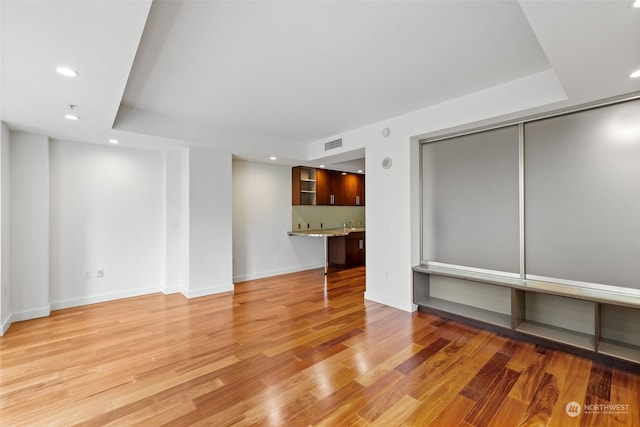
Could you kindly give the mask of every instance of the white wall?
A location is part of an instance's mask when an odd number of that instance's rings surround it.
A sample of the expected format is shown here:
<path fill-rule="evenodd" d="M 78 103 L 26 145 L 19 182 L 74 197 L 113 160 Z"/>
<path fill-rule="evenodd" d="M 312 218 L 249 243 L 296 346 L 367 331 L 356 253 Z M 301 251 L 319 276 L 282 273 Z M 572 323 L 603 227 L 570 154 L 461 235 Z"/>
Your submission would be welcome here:
<path fill-rule="evenodd" d="M 480 121 L 497 122 L 515 113 L 531 111 L 538 107 L 566 100 L 566 95 L 552 71 L 546 71 L 441 104 L 381 122 L 327 139 L 342 137 L 344 146 L 338 151 L 332 151 L 333 155 L 362 148 L 366 149 L 367 181 L 366 189 L 367 255 L 367 274 L 365 298 L 408 311 L 416 309 L 411 302 L 412 266 L 420 263 L 419 244 L 419 186 L 415 184 L 419 181 L 418 136 Z M 323 158 L 324 154 L 324 140 L 309 146 L 309 160 Z M 392 158 L 392 168 L 386 169 L 381 168 L 381 160 L 386 157 Z M 381 130 L 386 127 L 390 128 L 390 134 L 386 138 L 381 135 Z"/>
<path fill-rule="evenodd" d="M 165 292 L 168 293 L 181 291 L 186 283 L 183 277 L 183 271 L 182 267 L 183 259 L 183 232 L 185 224 L 182 214 L 182 199 L 183 177 L 182 164 L 184 153 L 181 151 L 168 151 L 165 155 L 165 178 L 166 228 L 166 275 Z"/>
<path fill-rule="evenodd" d="M 288 236 L 291 226 L 291 167 L 235 160 L 233 164 L 233 282 L 237 282 L 320 267 L 324 265 L 323 239 Z"/>
<path fill-rule="evenodd" d="M 53 308 L 60 308 L 158 291 L 164 286 L 165 279 L 164 244 L 164 154 L 160 152 L 136 150 L 64 141 L 52 141 L 50 148 L 51 182 L 51 299 Z M 104 277 L 97 277 L 98 269 L 103 269 Z M 84 271 L 90 271 L 91 278 L 84 278 Z"/>
<path fill-rule="evenodd" d="M 192 297 L 214 293 L 233 290 L 232 267 L 232 161 L 231 154 L 209 149 L 199 149 L 191 148 L 189 152 L 188 166 L 189 170 L 189 222 L 188 226 L 189 252 L 189 278 L 187 296 Z"/>
<path fill-rule="evenodd" d="M 190 222 L 189 203 L 190 171 L 189 167 L 190 151 L 187 149 L 181 153 L 180 160 L 180 213 L 181 223 L 180 234 L 181 248 L 180 246 L 181 258 L 180 273 L 182 287 L 181 291 L 184 295 L 189 288 L 190 276 L 190 248 L 189 235 L 190 231 L 189 222 Z"/>
<path fill-rule="evenodd" d="M 10 219 L 11 223 L 10 260 L 11 281 L 10 288 L 10 303 L 13 321 L 49 315 L 49 285 L 49 139 L 45 136 L 21 132 L 10 132 L 11 147 L 10 152 Z"/>
<path fill-rule="evenodd" d="M 10 314 L 10 296 L 9 292 L 10 280 L 10 147 L 10 131 L 3 122 L 0 125 L 1 129 L 0 140 L 0 243 L 0 256 L 1 260 L 0 269 L 0 335 L 3 335 L 9 325 L 8 321 Z"/>

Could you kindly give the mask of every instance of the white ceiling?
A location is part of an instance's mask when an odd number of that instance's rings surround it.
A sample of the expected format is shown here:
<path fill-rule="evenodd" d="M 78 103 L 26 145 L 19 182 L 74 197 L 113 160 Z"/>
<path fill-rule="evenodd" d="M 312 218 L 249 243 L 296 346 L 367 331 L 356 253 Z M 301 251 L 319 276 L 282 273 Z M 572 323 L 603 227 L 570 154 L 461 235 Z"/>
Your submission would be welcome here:
<path fill-rule="evenodd" d="M 262 159 L 265 154 L 278 153 L 291 163 L 305 161 L 307 144 L 376 122 L 414 111 L 549 69 L 555 73 L 568 96 L 567 106 L 640 90 L 640 81 L 627 78 L 630 72 L 640 67 L 640 9 L 631 8 L 630 1 L 304 1 L 300 2 L 246 1 L 37 1 L 1 0 L 1 118 L 12 129 L 28 130 L 63 139 L 102 144 L 114 136 L 125 146 L 150 147 L 201 144 L 224 149 L 247 158 Z M 81 74 L 72 80 L 55 74 L 58 65 L 69 65 Z M 63 120 L 68 104 L 78 105 L 79 122 Z"/>
<path fill-rule="evenodd" d="M 305 143 L 415 110 L 549 68 L 548 62 L 517 3 L 507 2 L 462 4 L 454 2 L 160 2 L 154 4 L 122 103 L 132 107 L 190 119 L 205 123 L 212 118 L 237 127 L 249 127 L 259 132 L 297 142 Z"/>

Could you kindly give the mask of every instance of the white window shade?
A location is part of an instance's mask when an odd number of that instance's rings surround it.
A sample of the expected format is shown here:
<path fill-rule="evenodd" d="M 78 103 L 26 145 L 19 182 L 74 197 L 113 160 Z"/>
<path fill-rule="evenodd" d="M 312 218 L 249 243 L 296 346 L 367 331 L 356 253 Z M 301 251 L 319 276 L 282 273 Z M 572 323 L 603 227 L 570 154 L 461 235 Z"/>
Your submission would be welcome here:
<path fill-rule="evenodd" d="M 520 273 L 519 252 L 519 131 L 516 125 L 430 143 L 422 144 L 423 260 L 514 273 Z"/>
<path fill-rule="evenodd" d="M 633 101 L 529 123 L 525 124 L 525 200 L 526 266 L 527 274 L 579 281 L 640 288 L 640 102 Z"/>

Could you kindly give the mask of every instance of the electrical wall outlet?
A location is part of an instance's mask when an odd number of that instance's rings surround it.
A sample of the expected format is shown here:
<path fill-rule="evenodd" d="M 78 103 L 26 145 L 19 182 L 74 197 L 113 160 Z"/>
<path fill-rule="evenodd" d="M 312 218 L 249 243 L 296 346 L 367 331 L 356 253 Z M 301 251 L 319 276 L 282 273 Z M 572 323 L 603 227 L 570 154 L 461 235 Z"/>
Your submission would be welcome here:
<path fill-rule="evenodd" d="M 101 268 L 96 271 L 96 277 L 100 278 L 103 277 L 104 277 L 104 270 L 105 269 Z"/>

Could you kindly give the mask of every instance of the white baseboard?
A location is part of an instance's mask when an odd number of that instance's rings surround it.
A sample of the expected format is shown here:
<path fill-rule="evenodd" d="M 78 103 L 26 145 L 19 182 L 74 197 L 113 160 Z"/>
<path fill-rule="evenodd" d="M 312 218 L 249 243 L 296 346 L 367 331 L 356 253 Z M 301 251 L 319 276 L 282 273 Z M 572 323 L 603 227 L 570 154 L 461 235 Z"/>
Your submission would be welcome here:
<path fill-rule="evenodd" d="M 244 281 L 260 279 L 280 275 L 292 273 L 324 267 L 324 263 L 313 263 L 315 264 L 302 265 L 273 270 L 257 273 L 253 273 L 241 275 L 234 276 L 233 279 L 234 283 L 244 282 Z"/>
<path fill-rule="evenodd" d="M 181 293 L 188 299 L 200 297 L 220 293 L 233 291 L 234 289 L 233 283 L 230 284 L 220 285 L 213 287 L 201 289 L 189 290 L 181 289 Z"/>
<path fill-rule="evenodd" d="M 2 324 L 0 330 L 0 336 L 3 336 L 11 325 L 13 320 L 11 314 Z"/>
<path fill-rule="evenodd" d="M 364 295 L 364 299 L 382 304 L 405 311 L 410 312 L 415 312 L 418 307 L 410 302 L 397 300 L 384 296 L 365 291 Z"/>
<path fill-rule="evenodd" d="M 162 288 L 162 292 L 166 295 L 168 295 L 178 293 L 183 293 L 183 287 L 179 285 L 174 285 L 176 286 L 166 286 Z"/>
<path fill-rule="evenodd" d="M 150 294 L 153 293 L 162 292 L 163 287 L 159 286 L 157 287 L 153 287 L 136 289 L 112 293 L 76 298 L 53 302 L 50 307 L 54 310 L 56 310 L 86 305 L 104 302 Z"/>
<path fill-rule="evenodd" d="M 16 322 L 25 320 L 29 320 L 42 317 L 46 317 L 50 315 L 52 308 L 51 304 L 47 307 L 39 308 L 11 314 L 10 319 L 11 322 Z"/>
<path fill-rule="evenodd" d="M 0 336 L 3 336 L 12 324 L 12 323 L 21 321 L 25 320 L 29 320 L 42 317 L 46 317 L 50 315 L 52 308 L 51 306 L 42 308 L 29 310 L 17 313 L 13 313 L 9 315 L 7 319 L 2 323 L 0 330 Z"/>

